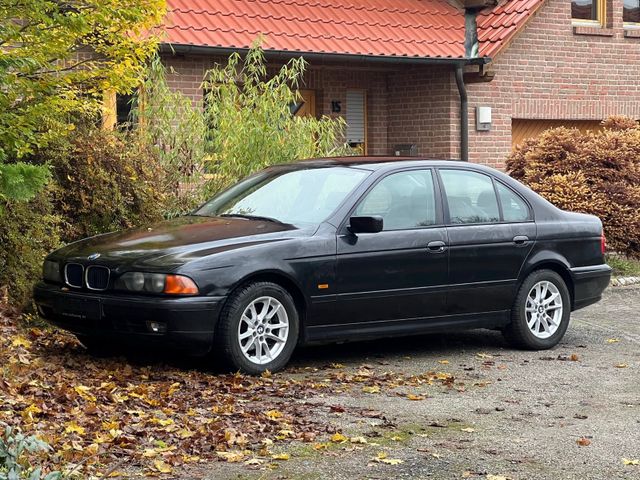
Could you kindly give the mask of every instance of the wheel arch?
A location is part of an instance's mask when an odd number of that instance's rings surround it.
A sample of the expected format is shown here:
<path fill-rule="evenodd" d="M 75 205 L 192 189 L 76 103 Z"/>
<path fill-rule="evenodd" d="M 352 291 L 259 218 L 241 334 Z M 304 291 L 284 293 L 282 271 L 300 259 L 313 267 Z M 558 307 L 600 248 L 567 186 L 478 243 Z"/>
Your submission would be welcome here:
<path fill-rule="evenodd" d="M 544 269 L 553 271 L 561 276 L 566 285 L 569 292 L 571 303 L 571 307 L 573 310 L 575 303 L 575 294 L 573 277 L 570 272 L 568 264 L 557 258 L 543 258 L 529 264 L 523 271 L 519 281 L 520 286 L 528 276 L 535 271 L 544 270 Z"/>
<path fill-rule="evenodd" d="M 252 273 L 244 277 L 234 285 L 230 292 L 229 297 L 236 291 L 249 283 L 264 282 L 268 282 L 276 284 L 285 289 L 291 295 L 298 310 L 300 325 L 300 337 L 303 338 L 303 332 L 308 305 L 306 298 L 303 293 L 302 289 L 296 281 L 284 272 L 276 270 L 265 270 Z"/>

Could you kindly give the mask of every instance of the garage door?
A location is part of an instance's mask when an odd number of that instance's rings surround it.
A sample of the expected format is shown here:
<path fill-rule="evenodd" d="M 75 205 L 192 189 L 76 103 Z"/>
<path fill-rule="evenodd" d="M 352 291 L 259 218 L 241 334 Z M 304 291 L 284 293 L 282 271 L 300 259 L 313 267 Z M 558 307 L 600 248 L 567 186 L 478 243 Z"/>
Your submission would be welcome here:
<path fill-rule="evenodd" d="M 569 128 L 577 128 L 583 131 L 596 131 L 602 129 L 600 121 L 594 120 L 542 120 L 520 119 L 512 119 L 512 146 L 514 147 L 519 145 L 525 140 L 529 138 L 534 138 L 538 136 L 547 129 L 560 127 L 563 126 Z"/>

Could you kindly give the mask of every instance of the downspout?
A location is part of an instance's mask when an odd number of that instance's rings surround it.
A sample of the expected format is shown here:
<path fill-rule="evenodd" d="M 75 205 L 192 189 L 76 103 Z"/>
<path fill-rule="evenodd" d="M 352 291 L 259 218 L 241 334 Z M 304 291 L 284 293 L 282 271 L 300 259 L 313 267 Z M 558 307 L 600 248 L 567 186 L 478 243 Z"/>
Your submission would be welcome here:
<path fill-rule="evenodd" d="M 458 64 L 455 69 L 455 74 L 456 82 L 460 98 L 460 160 L 469 162 L 469 133 L 468 96 L 464 81 L 464 65 Z M 477 58 L 479 53 L 479 48 L 477 28 L 477 10 L 475 9 L 465 9 L 465 59 Z"/>
<path fill-rule="evenodd" d="M 468 126 L 468 96 L 464 82 L 463 71 L 463 65 L 457 65 L 455 71 L 455 76 L 460 98 L 460 159 L 465 162 L 469 162 L 469 152 L 468 139 L 469 135 Z"/>

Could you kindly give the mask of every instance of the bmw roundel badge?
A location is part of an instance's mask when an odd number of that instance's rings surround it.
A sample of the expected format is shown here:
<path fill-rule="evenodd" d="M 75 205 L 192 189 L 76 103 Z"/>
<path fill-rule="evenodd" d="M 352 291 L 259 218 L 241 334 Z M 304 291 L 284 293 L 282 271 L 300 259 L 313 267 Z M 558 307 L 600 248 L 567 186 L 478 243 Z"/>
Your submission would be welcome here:
<path fill-rule="evenodd" d="M 100 257 L 101 254 L 99 253 L 92 253 L 94 254 L 90 254 L 87 258 L 89 260 L 94 260 Z"/>

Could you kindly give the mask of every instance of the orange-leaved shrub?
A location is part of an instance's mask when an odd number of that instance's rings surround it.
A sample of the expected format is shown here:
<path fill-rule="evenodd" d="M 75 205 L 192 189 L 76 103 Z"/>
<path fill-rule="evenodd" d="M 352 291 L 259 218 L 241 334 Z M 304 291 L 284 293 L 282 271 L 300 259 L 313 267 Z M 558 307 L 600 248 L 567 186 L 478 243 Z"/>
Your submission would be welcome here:
<path fill-rule="evenodd" d="M 506 163 L 508 173 L 562 209 L 596 215 L 602 220 L 610 249 L 631 257 L 640 258 L 640 124 L 629 117 L 615 116 L 603 121 L 603 131 L 582 132 L 577 129 L 559 128 L 548 130 L 536 138 L 527 140 L 513 151 Z"/>

